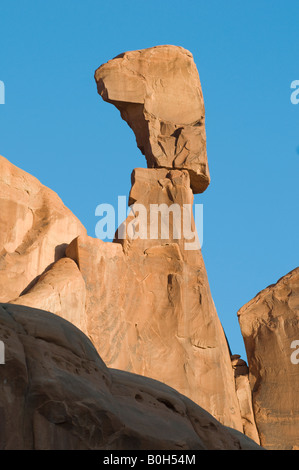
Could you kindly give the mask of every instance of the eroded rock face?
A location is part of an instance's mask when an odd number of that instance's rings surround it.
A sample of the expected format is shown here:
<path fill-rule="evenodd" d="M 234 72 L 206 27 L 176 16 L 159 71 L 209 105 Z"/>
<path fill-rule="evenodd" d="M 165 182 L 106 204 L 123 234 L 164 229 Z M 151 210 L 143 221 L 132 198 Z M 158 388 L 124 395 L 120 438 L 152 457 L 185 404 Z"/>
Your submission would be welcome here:
<path fill-rule="evenodd" d="M 95 78 L 99 93 L 104 100 L 113 104 L 119 109 L 122 117 L 134 131 L 138 147 L 145 156 L 149 168 L 166 168 L 185 169 L 189 171 L 193 193 L 203 192 L 209 184 L 210 180 L 206 148 L 205 117 L 204 101 L 198 72 L 191 53 L 185 49 L 176 46 L 166 45 L 135 51 L 131 51 L 120 55 L 104 64 L 95 71 Z"/>
<path fill-rule="evenodd" d="M 76 263 L 71 258 L 61 258 L 48 269 L 45 273 L 40 276 L 38 280 L 27 293 L 10 301 L 9 303 L 21 305 L 46 310 L 64 318 L 79 328 L 85 333 L 87 333 L 85 303 L 86 305 L 86 288 L 84 280 L 80 271 Z"/>
<path fill-rule="evenodd" d="M 5 157 L 0 156 L 0 301 L 7 302 L 18 296 L 52 264 L 63 256 L 65 248 L 76 236 L 85 234 L 86 230 L 77 218 L 66 208 L 57 194 L 41 184 L 36 178 L 13 165 Z"/>
<path fill-rule="evenodd" d="M 33 232 L 28 228 L 30 242 L 17 249 L 29 264 L 21 267 L 33 284 L 20 294 L 20 289 L 8 298 L 11 303 L 46 309 L 70 321 L 87 334 L 108 366 L 155 379 L 177 390 L 203 408 L 221 423 L 240 431 L 244 431 L 244 417 L 240 412 L 228 345 L 213 302 L 192 212 L 193 192 L 203 192 L 209 183 L 205 143 L 204 106 L 198 74 L 191 54 L 184 49 L 170 46 L 159 47 L 125 54 L 100 67 L 96 73 L 99 90 L 104 99 L 115 104 L 136 134 L 137 143 L 145 154 L 150 168 L 146 169 L 136 168 L 132 174 L 132 185 L 129 200 L 132 209 L 123 226 L 119 227 L 113 244 L 86 236 L 85 230 L 76 232 L 66 250 L 63 242 L 58 258 L 65 254 L 66 258 L 57 260 L 51 265 L 44 260 L 44 270 L 36 269 L 38 275 L 34 275 L 30 264 L 31 242 L 38 250 L 38 257 L 43 260 L 42 249 L 52 254 L 52 239 L 46 230 L 58 219 L 66 223 L 58 202 L 48 206 L 48 195 L 37 200 L 32 210 L 34 216 Z M 64 224 L 53 225 L 60 239 L 65 237 Z M 39 198 L 46 191 L 37 185 Z M 146 223 L 140 217 L 144 208 Z M 161 207 L 166 209 L 159 221 Z M 74 233 L 68 229 L 68 236 Z"/>
<path fill-rule="evenodd" d="M 129 201 L 131 212 L 124 224 L 125 230 L 123 238 L 118 238 L 124 227 L 119 227 L 114 244 L 106 242 L 85 235 L 75 238 L 65 251 L 67 257 L 56 262 L 27 293 L 12 301 L 14 303 L 48 310 L 69 320 L 87 334 L 108 366 L 156 379 L 174 388 L 204 408 L 223 424 L 243 432 L 244 426 L 241 417 L 227 342 L 214 305 L 200 248 L 197 244 L 195 221 L 191 210 L 193 199 L 188 170 L 140 169 L 133 170 Z M 164 225 L 160 223 L 163 218 L 157 208 L 169 209 L 175 207 L 175 211 L 167 213 L 167 237 L 163 236 Z M 142 208 L 146 210 L 146 230 L 142 231 L 142 220 L 139 215 Z M 185 207 L 191 208 L 187 213 L 188 224 L 184 224 Z M 155 238 L 151 237 L 154 228 L 158 227 Z M 182 236 L 176 235 L 179 227 Z M 134 237 L 128 236 L 133 231 Z"/>
<path fill-rule="evenodd" d="M 87 332 L 102 358 L 109 367 L 125 370 L 161 381 L 182 393 L 205 409 L 222 423 L 242 431 L 243 429 L 235 388 L 234 379 L 227 342 L 212 299 L 205 267 L 200 249 L 196 247 L 192 250 L 185 249 L 192 240 L 173 237 L 173 224 L 169 223 L 169 236 L 165 239 L 159 237 L 155 239 L 149 238 L 151 227 L 150 222 L 147 226 L 146 237 L 134 239 L 127 237 L 114 243 L 109 243 L 89 237 L 78 236 L 66 250 L 66 255 L 76 261 L 86 283 L 87 297 L 86 306 Z M 152 205 L 165 204 L 166 208 L 176 203 L 181 212 L 184 205 L 192 204 L 193 196 L 187 171 L 159 169 L 135 169 L 132 178 L 133 183 L 129 199 L 135 208 L 139 204 L 148 209 Z M 140 227 L 139 212 L 133 210 L 127 221 L 127 225 Z M 191 226 L 195 229 L 193 218 Z"/>
<path fill-rule="evenodd" d="M 236 390 L 238 400 L 239 404 L 243 427 L 243 433 L 255 441 L 255 442 L 260 443 L 258 432 L 256 426 L 254 414 L 252 404 L 252 397 L 250 385 L 249 380 L 249 369 L 245 361 L 241 359 L 240 355 L 233 355 L 231 357 L 235 380 Z"/>
<path fill-rule="evenodd" d="M 299 378 L 299 366 L 297 362 L 296 343 L 298 350 L 299 340 L 299 267 L 282 278 L 275 284 L 268 287 L 262 291 L 253 299 L 240 309 L 238 313 L 241 330 L 244 339 L 248 360 L 250 385 L 252 391 L 253 407 L 261 444 L 268 449 L 286 450 L 299 448 L 299 404 L 298 400 Z"/>
<path fill-rule="evenodd" d="M 223 426 L 210 415 L 185 397 L 162 383 L 122 371 L 109 370 L 103 362 L 92 344 L 83 333 L 70 323 L 51 313 L 18 305 L 0 304 L 0 338 L 5 342 L 5 364 L 0 364 L 0 450 L 79 450 L 89 449 L 110 450 L 183 450 L 218 450 L 261 449 L 256 444 L 241 433 Z"/>

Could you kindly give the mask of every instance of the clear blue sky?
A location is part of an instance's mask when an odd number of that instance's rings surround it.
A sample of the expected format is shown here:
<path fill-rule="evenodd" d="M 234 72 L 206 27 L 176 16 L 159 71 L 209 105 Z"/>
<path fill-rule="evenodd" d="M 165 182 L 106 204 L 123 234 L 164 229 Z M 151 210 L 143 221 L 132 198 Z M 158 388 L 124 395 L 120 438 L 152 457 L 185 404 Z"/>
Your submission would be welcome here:
<path fill-rule="evenodd" d="M 79 218 L 93 237 L 97 220 L 94 213 L 97 205 L 104 202 L 116 204 L 118 195 L 129 195 L 131 169 L 145 165 L 145 160 L 137 148 L 134 135 L 113 106 L 103 102 L 97 93 L 93 76 L 96 68 L 121 52 L 164 44 L 181 45 L 192 52 L 199 71 L 205 100 L 208 157 L 212 182 L 207 191 L 195 197 L 195 203 L 204 203 L 204 236 L 203 253 L 214 301 L 233 353 L 238 353 L 246 358 L 237 318 L 237 310 L 259 291 L 299 265 L 298 241 L 299 225 L 298 209 L 299 193 L 299 106 L 290 104 L 291 82 L 299 79 L 298 55 L 299 37 L 299 15 L 298 0 L 253 0 L 244 3 L 237 0 L 152 1 L 50 0 L 18 0 L 2 2 L 0 8 L 0 80 L 5 83 L 6 104 L 0 106 L 0 153 L 58 193 L 64 202 Z"/>

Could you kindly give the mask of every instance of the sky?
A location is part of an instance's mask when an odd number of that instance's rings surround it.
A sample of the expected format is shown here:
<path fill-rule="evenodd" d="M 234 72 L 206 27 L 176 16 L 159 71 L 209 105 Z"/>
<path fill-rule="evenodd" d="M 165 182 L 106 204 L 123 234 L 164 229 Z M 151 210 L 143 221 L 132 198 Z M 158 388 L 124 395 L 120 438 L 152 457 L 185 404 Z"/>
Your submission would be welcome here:
<path fill-rule="evenodd" d="M 235 0 L 136 1 L 116 0 L 110 2 L 99 0 L 33 0 L 0 1 L 0 80 L 5 86 L 5 104 L 0 106 L 0 153 L 15 165 L 32 174 L 58 194 L 64 203 L 84 224 L 90 236 L 95 236 L 96 217 L 95 210 L 98 204 L 109 203 L 117 206 L 117 196 L 129 195 L 131 171 L 137 167 L 146 167 L 145 158 L 137 148 L 134 134 L 113 106 L 104 102 L 97 93 L 93 72 L 101 65 L 122 52 L 166 44 L 182 46 L 192 53 L 199 72 L 205 102 L 208 161 L 212 183 L 203 194 L 195 195 L 194 203 L 203 204 L 203 255 L 214 302 L 233 354 L 240 354 L 246 361 L 246 354 L 237 316 L 238 310 L 259 292 L 299 265 L 298 241 L 299 225 L 298 209 L 299 193 L 299 105 L 291 103 L 291 82 L 299 79 L 298 56 L 299 34 L 299 17 L 298 0 L 252 0 L 246 3 Z"/>

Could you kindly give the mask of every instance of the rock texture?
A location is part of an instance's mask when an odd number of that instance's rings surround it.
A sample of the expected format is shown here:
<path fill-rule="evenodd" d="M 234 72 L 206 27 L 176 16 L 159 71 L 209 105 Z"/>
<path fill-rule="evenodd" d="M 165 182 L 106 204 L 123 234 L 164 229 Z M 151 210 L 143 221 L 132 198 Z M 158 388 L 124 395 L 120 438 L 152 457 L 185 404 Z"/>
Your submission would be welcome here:
<path fill-rule="evenodd" d="M 85 303 L 86 305 L 86 288 L 85 283 L 76 263 L 72 260 L 68 258 L 61 258 L 48 269 L 37 281 L 27 293 L 10 301 L 11 304 L 17 304 L 30 307 L 37 307 L 63 317 L 79 328 L 85 333 L 87 333 Z"/>
<path fill-rule="evenodd" d="M 120 55 L 104 64 L 95 71 L 95 78 L 99 93 L 104 100 L 115 105 L 120 112 L 122 117 L 134 131 L 138 147 L 145 156 L 149 168 L 187 169 L 190 173 L 191 185 L 194 193 L 204 192 L 210 181 L 206 148 L 205 115 L 203 96 L 198 72 L 191 53 L 185 49 L 176 46 L 166 45 L 135 51 L 131 51 Z"/>
<path fill-rule="evenodd" d="M 223 426 L 205 411 L 174 390 L 156 381 L 121 371 L 108 370 L 91 343 L 82 332 L 68 322 L 50 313 L 18 305 L 0 304 L 0 336 L 5 342 L 6 363 L 0 366 L 0 450 L 82 450 L 86 449 L 123 450 L 185 450 L 248 450 L 261 449 L 254 442 L 236 431 Z"/>
<path fill-rule="evenodd" d="M 260 439 L 258 433 L 255 421 L 255 418 L 252 405 L 252 395 L 249 380 L 249 369 L 245 361 L 241 359 L 240 355 L 233 355 L 231 357 L 235 380 L 236 390 L 238 400 L 239 404 L 242 421 L 243 429 L 244 434 L 253 439 L 256 443 L 260 443 Z"/>
<path fill-rule="evenodd" d="M 125 53 L 100 67 L 95 74 L 99 92 L 105 100 L 114 104 L 135 132 L 137 144 L 146 157 L 149 168 L 136 168 L 132 173 L 132 185 L 129 197 L 130 213 L 115 234 L 114 243 L 109 243 L 87 236 L 86 231 L 55 194 L 43 186 L 34 178 L 9 164 L 5 159 L 1 160 L 0 201 L 2 205 L 3 247 L 0 263 L 1 300 L 5 302 L 0 312 L 3 323 L 5 343 L 9 343 L 1 393 L 2 413 L 8 425 L 0 437 L 2 448 L 92 448 L 123 449 L 154 448 L 163 449 L 246 448 L 253 445 L 237 432 L 244 432 L 259 442 L 254 420 L 248 376 L 239 358 L 231 359 L 229 347 L 214 305 L 202 256 L 199 237 L 192 210 L 193 194 L 204 191 L 210 180 L 207 162 L 203 99 L 198 73 L 191 54 L 184 49 L 172 46 L 159 47 Z M 17 410 L 18 420 L 11 419 L 13 410 Z"/>
<path fill-rule="evenodd" d="M 208 411 L 221 423 L 243 432 L 243 425 L 236 392 L 228 345 L 211 296 L 207 275 L 199 246 L 192 210 L 193 197 L 188 170 L 140 169 L 133 170 L 131 191 L 129 197 L 131 212 L 124 224 L 119 229 L 114 243 L 109 243 L 84 235 L 75 238 L 65 251 L 67 258 L 58 261 L 23 295 L 9 302 L 48 310 L 69 320 L 87 334 L 108 366 L 156 379 L 174 388 Z M 171 210 L 166 224 L 158 209 L 164 205 L 168 209 L 174 206 L 179 212 L 172 216 Z M 140 236 L 142 231 L 141 208 L 147 209 L 144 237 Z M 163 229 L 168 228 L 167 239 L 163 238 Z M 157 231 L 155 239 L 150 236 L 156 227 Z M 181 228 L 181 238 L 175 232 Z M 187 214 L 188 224 L 182 223 Z"/>
<path fill-rule="evenodd" d="M 43 185 L 34 177 L 10 163 L 6 158 L 0 156 L 0 301 L 6 302 L 18 296 L 31 284 L 53 263 L 63 256 L 65 248 L 76 236 L 85 234 L 86 230 L 75 216 L 63 204 L 60 198 L 52 191 Z"/>
<path fill-rule="evenodd" d="M 185 249 L 192 240 L 174 238 L 172 232 L 173 224 L 170 222 L 170 233 L 166 240 L 161 237 L 161 225 L 156 239 L 125 236 L 110 243 L 84 236 L 77 237 L 66 250 L 66 255 L 76 261 L 86 283 L 87 297 L 86 305 L 87 333 L 103 359 L 108 366 L 146 376 L 161 381 L 182 393 L 205 409 L 222 423 L 242 431 L 243 427 L 236 392 L 228 345 L 213 302 L 201 252 L 198 248 L 191 250 Z M 193 200 L 188 171 L 157 169 L 134 169 L 129 200 L 133 205 L 132 212 L 126 222 L 126 228 L 137 226 L 140 233 L 138 205 L 147 208 L 152 204 L 165 204 L 167 208 L 176 202 L 181 212 L 185 203 L 192 204 Z M 148 214 L 147 236 L 152 228 Z M 195 229 L 191 211 L 192 229 Z"/>
<path fill-rule="evenodd" d="M 299 267 L 282 278 L 274 285 L 268 287 L 262 291 L 253 299 L 241 308 L 238 313 L 240 325 L 245 344 L 248 360 L 250 384 L 252 392 L 254 413 L 261 444 L 267 449 L 282 450 L 299 449 L 299 404 L 298 400 L 299 382 L 299 364 L 292 360 L 292 354 L 297 354 L 292 345 L 293 341 L 298 341 L 297 350 L 299 346 Z"/>
<path fill-rule="evenodd" d="M 136 134 L 137 143 L 146 156 L 149 169 L 136 168 L 132 174 L 132 185 L 129 198 L 131 212 L 116 233 L 114 243 L 106 243 L 83 234 L 75 237 L 65 251 L 66 256 L 76 262 L 85 283 L 86 293 L 81 287 L 82 282 L 73 265 L 66 264 L 72 283 L 62 292 L 63 279 L 68 278 L 57 264 L 31 289 L 11 302 L 49 310 L 72 321 L 87 334 L 108 366 L 149 377 L 171 386 L 211 413 L 222 424 L 243 431 L 243 426 L 228 345 L 213 302 L 192 212 L 193 192 L 203 192 L 209 183 L 209 176 L 205 143 L 204 104 L 198 73 L 191 54 L 183 48 L 172 46 L 160 46 L 155 48 L 125 53 L 100 67 L 95 74 L 99 92 L 105 100 L 115 104 Z M 76 284 L 80 284 L 77 296 L 71 295 Z M 160 218 L 161 207 L 165 211 Z M 67 308 L 74 302 L 76 307 Z"/>

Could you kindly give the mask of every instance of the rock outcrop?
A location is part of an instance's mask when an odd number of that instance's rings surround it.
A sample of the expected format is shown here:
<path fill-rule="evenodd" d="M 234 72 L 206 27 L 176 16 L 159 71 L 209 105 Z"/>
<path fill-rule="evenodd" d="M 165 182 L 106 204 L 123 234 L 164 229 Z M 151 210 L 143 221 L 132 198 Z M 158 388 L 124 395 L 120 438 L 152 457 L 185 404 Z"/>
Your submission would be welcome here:
<path fill-rule="evenodd" d="M 204 192 L 210 181 L 206 148 L 205 117 L 204 101 L 198 72 L 191 53 L 185 49 L 176 46 L 166 45 L 141 50 L 126 52 L 107 62 L 96 70 L 95 77 L 99 93 L 104 100 L 115 105 L 120 112 L 122 117 L 134 131 L 138 147 L 145 156 L 149 168 L 187 169 L 190 173 L 191 185 L 194 193 Z"/>
<path fill-rule="evenodd" d="M 179 226 L 184 216 L 183 206 L 192 205 L 193 200 L 188 171 L 157 169 L 135 169 L 132 178 L 133 183 L 129 199 L 132 204 L 131 212 L 125 224 L 126 235 L 112 243 L 81 236 L 74 240 L 66 250 L 66 254 L 77 262 L 86 284 L 87 298 L 86 306 L 87 332 L 107 366 L 128 371 L 161 381 L 182 393 L 205 409 L 223 424 L 244 431 L 237 398 L 228 345 L 213 302 L 201 252 L 195 242 L 194 250 L 188 250 L 188 245 L 197 241 L 191 239 L 190 233 L 196 230 L 191 211 L 191 227 L 188 233 L 189 240 L 182 235 L 179 239 L 174 231 L 174 221 Z M 151 219 L 152 214 L 157 215 L 157 206 L 169 208 L 173 203 L 177 204 L 176 208 L 179 212 L 165 225 L 170 228 L 166 241 L 161 235 L 164 226 Z M 145 208 L 147 220 L 145 238 L 139 236 L 142 224 L 140 216 L 141 208 Z M 151 238 L 150 232 L 157 228 L 157 238 Z M 139 234 L 136 238 L 127 235 L 131 231 Z"/>
<path fill-rule="evenodd" d="M 122 245 L 123 252 L 118 251 L 112 263 L 104 263 L 109 256 L 93 257 L 95 265 L 91 272 L 86 251 L 94 252 L 94 242 L 78 236 L 66 253 L 79 263 L 85 282 L 108 287 L 97 290 L 87 287 L 87 317 L 93 317 L 93 333 L 89 329 L 89 334 L 104 360 L 109 366 L 131 371 L 162 381 L 184 394 L 211 413 L 221 422 L 239 430 L 243 429 L 236 392 L 228 345 L 213 302 L 199 244 L 199 239 L 192 213 L 193 193 L 203 192 L 210 182 L 206 146 L 204 101 L 198 72 L 191 53 L 183 48 L 168 45 L 123 53 L 99 67 L 94 74 L 98 90 L 104 101 L 114 104 L 135 134 L 138 147 L 146 157 L 148 169 L 134 169 L 132 176 L 132 186 L 129 199 L 132 210 L 125 223 L 118 230 L 114 241 Z M 122 273 L 122 282 L 113 286 L 116 270 Z M 159 223 L 159 207 L 166 208 Z M 80 254 L 74 258 L 70 253 Z M 101 325 L 96 332 L 95 325 Z M 110 250 L 108 245 L 103 249 Z"/>
<path fill-rule="evenodd" d="M 249 369 L 245 361 L 241 359 L 240 355 L 231 355 L 232 366 L 234 371 L 236 390 L 242 421 L 243 429 L 243 433 L 255 441 L 255 442 L 260 443 L 260 440 L 256 425 L 255 420 L 252 403 L 252 395 L 249 380 Z"/>
<path fill-rule="evenodd" d="M 253 299 L 241 308 L 238 313 L 239 321 L 246 349 L 248 360 L 250 385 L 252 392 L 253 408 L 261 445 L 267 449 L 282 450 L 299 449 L 299 404 L 298 400 L 299 378 L 299 267 L 283 277 L 275 284 L 270 286 L 263 290 Z"/>
<path fill-rule="evenodd" d="M 158 169 L 135 169 L 132 176 L 132 187 L 129 198 L 131 212 L 124 224 L 119 229 L 113 244 L 84 235 L 75 238 L 65 250 L 67 258 L 59 260 L 45 273 L 25 295 L 12 299 L 10 303 L 45 309 L 70 321 L 88 335 L 108 367 L 129 371 L 158 380 L 176 389 L 213 415 L 220 423 L 244 431 L 236 390 L 228 345 L 212 299 L 206 271 L 198 243 L 197 233 L 191 209 L 193 198 L 188 171 Z M 157 208 L 172 208 L 178 211 L 174 217 L 169 210 L 169 223 L 165 224 Z M 141 208 L 146 209 L 146 228 L 144 237 L 140 237 L 142 229 Z M 167 238 L 162 238 L 165 226 L 168 230 Z M 154 239 L 150 233 L 157 228 Z M 164 224 L 157 223 L 157 216 Z M 182 237 L 178 238 L 179 227 Z M 188 223 L 182 223 L 187 216 Z"/>
<path fill-rule="evenodd" d="M 193 194 L 203 192 L 210 182 L 206 150 L 204 103 L 198 73 L 191 54 L 184 49 L 172 46 L 159 47 L 125 53 L 101 66 L 95 73 L 98 89 L 103 99 L 115 105 L 135 133 L 138 146 L 146 157 L 148 168 L 135 168 L 132 173 L 132 184 L 128 203 L 130 210 L 126 219 L 116 232 L 113 243 L 88 236 L 85 229 L 54 193 L 4 159 L 0 160 L 3 170 L 0 179 L 0 198 L 3 228 L 0 261 L 1 301 L 5 302 L 0 310 L 5 340 L 7 360 L 0 398 L 7 426 L 0 436 L 2 448 L 89 448 L 122 449 L 155 448 L 159 449 L 252 448 L 252 442 L 238 433 L 243 432 L 259 444 L 251 398 L 247 367 L 239 357 L 231 357 L 225 334 L 216 312 L 200 247 L 200 220 L 194 221 Z M 11 417 L 13 407 L 19 414 L 15 423 Z"/>
<path fill-rule="evenodd" d="M 204 410 L 174 390 L 156 381 L 125 372 L 108 369 L 87 337 L 72 324 L 50 313 L 18 305 L 0 304 L 0 337 L 5 341 L 5 364 L 0 365 L 0 450 L 7 450 L 164 450 L 255 450 L 261 448 L 241 433 L 223 426 Z"/>
<path fill-rule="evenodd" d="M 11 303 L 46 309 L 71 321 L 88 335 L 107 366 L 142 375 L 162 382 L 186 396 L 210 413 L 222 424 L 244 432 L 244 421 L 241 416 L 228 344 L 213 302 L 192 210 L 194 192 L 204 192 L 209 182 L 205 140 L 204 105 L 198 73 L 191 54 L 186 50 L 172 46 L 161 46 L 150 49 L 126 53 L 101 66 L 95 74 L 99 91 L 104 99 L 116 105 L 135 132 L 138 145 L 145 153 L 149 168 L 138 168 L 133 171 L 129 203 L 131 211 L 126 220 L 118 229 L 113 244 L 81 234 L 77 235 L 65 250 L 66 256 L 76 262 L 80 273 L 71 264 L 66 263 L 68 275 L 63 275 L 62 262 L 56 263 L 25 295 L 10 299 Z M 62 286 L 67 276 L 71 279 L 63 291 Z M 84 280 L 86 290 L 82 289 L 81 274 Z M 76 295 L 71 294 L 78 284 Z"/>
<path fill-rule="evenodd" d="M 16 304 L 45 310 L 60 316 L 64 318 L 79 328 L 85 333 L 87 333 L 86 318 L 86 286 L 81 273 L 76 263 L 69 258 L 63 257 L 55 263 L 43 274 L 39 278 L 32 288 L 25 294 L 10 301 L 9 304 Z"/>
<path fill-rule="evenodd" d="M 41 184 L 36 178 L 13 165 L 5 157 L 0 156 L 0 297 L 0 301 L 7 302 L 21 294 L 36 281 L 39 276 L 53 263 L 64 256 L 65 247 L 77 236 L 86 234 L 86 230 L 77 218 L 64 205 L 56 193 Z"/>

